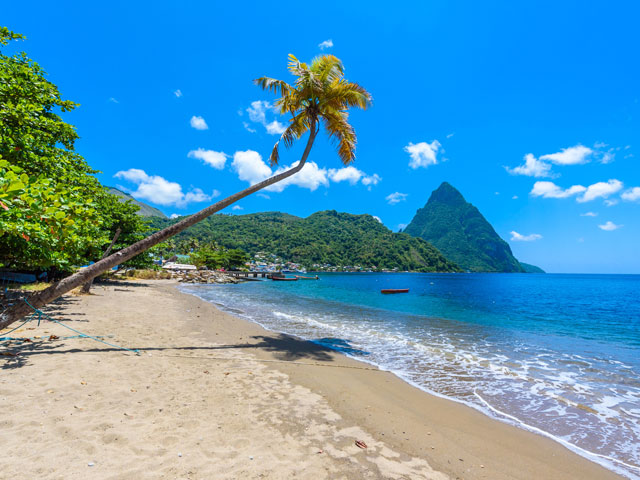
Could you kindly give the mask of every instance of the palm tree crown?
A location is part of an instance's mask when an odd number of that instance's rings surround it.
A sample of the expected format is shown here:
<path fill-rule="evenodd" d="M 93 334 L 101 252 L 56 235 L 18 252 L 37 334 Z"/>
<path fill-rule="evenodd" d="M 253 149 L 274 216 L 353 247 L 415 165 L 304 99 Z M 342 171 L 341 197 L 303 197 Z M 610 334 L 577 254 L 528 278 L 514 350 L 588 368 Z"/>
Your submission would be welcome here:
<path fill-rule="evenodd" d="M 357 107 L 365 109 L 371 104 L 371 95 L 362 87 L 356 83 L 345 81 L 343 63 L 334 55 L 322 55 L 313 59 L 310 66 L 301 62 L 293 55 L 289 54 L 288 70 L 297 77 L 293 85 L 283 81 L 268 77 L 257 78 L 254 82 L 265 90 L 272 91 L 282 96 L 274 102 L 282 114 L 291 114 L 289 124 L 274 147 L 270 156 L 271 165 L 277 164 L 279 159 L 279 144 L 282 140 L 287 149 L 310 129 L 315 137 L 321 121 L 328 134 L 337 144 L 339 157 L 345 165 L 350 164 L 355 158 L 356 135 L 353 127 L 348 121 L 348 107 Z"/>

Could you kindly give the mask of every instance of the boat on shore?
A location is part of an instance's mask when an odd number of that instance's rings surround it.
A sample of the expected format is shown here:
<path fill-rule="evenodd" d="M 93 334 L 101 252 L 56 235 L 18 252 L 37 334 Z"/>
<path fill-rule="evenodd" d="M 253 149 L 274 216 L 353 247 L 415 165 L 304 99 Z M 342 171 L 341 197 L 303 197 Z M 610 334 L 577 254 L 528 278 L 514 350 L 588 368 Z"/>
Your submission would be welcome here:
<path fill-rule="evenodd" d="M 277 276 L 273 276 L 272 275 L 271 280 L 278 281 L 297 281 L 298 279 L 297 277 L 293 277 Z"/>
<path fill-rule="evenodd" d="M 381 289 L 381 293 L 384 294 L 389 294 L 408 293 L 409 291 L 408 287 L 407 289 Z"/>

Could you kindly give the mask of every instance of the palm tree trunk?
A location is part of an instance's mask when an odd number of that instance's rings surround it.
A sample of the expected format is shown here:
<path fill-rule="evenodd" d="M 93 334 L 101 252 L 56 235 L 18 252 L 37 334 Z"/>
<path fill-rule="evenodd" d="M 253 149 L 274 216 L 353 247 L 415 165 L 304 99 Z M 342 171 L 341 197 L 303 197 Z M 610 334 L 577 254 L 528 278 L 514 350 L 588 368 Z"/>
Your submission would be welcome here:
<path fill-rule="evenodd" d="M 87 282 L 115 266 L 121 264 L 157 244 L 179 233 L 215 213 L 242 199 L 251 194 L 285 179 L 301 170 L 306 162 L 317 133 L 316 122 L 312 121 L 310 128 L 310 134 L 304 152 L 298 165 L 282 173 L 271 177 L 209 206 L 177 223 L 153 234 L 136 243 L 117 252 L 72 275 L 63 279 L 44 290 L 34 293 L 28 298 L 28 302 L 36 309 L 53 301 L 74 288 Z M 0 329 L 5 328 L 33 311 L 26 302 L 18 301 L 14 305 L 4 310 L 0 315 Z"/>
<path fill-rule="evenodd" d="M 101 257 L 101 259 L 107 257 L 118 238 L 121 232 L 121 228 L 118 227 L 111 242 Z M 93 283 L 94 279 L 94 278 L 85 283 L 82 288 L 82 293 L 87 294 L 89 293 Z"/>

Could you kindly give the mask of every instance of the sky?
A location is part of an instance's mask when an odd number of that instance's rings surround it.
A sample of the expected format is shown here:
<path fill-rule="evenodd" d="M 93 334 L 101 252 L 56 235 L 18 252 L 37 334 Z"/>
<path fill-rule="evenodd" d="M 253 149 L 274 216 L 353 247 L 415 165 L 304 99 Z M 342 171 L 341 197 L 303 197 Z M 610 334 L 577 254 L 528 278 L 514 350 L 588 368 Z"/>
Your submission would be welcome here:
<path fill-rule="evenodd" d="M 640 4 L 633 1 L 496 2 L 441 1 L 385 2 L 267 2 L 35 2 L 26 0 L 3 5 L 2 24 L 29 38 L 7 51 L 23 50 L 43 67 L 65 97 L 81 105 L 63 118 L 78 129 L 77 150 L 99 173 L 101 183 L 121 189 L 171 215 L 186 215 L 264 178 L 276 170 L 267 164 L 270 151 L 288 121 L 273 110 L 274 95 L 261 91 L 251 80 L 264 75 L 294 81 L 286 69 L 289 52 L 305 62 L 326 52 L 342 59 L 348 80 L 358 82 L 372 94 L 373 106 L 365 111 L 353 111 L 350 118 L 358 137 L 357 160 L 345 170 L 326 135 L 319 135 L 304 169 L 287 183 L 244 199 L 223 212 L 233 214 L 278 210 L 303 217 L 327 209 L 377 216 L 393 232 L 405 226 L 443 180 L 449 182 L 480 210 L 521 261 L 537 265 L 549 272 L 588 273 L 640 273 L 640 83 L 639 30 Z M 300 159 L 304 141 L 281 154 L 281 169 Z"/>

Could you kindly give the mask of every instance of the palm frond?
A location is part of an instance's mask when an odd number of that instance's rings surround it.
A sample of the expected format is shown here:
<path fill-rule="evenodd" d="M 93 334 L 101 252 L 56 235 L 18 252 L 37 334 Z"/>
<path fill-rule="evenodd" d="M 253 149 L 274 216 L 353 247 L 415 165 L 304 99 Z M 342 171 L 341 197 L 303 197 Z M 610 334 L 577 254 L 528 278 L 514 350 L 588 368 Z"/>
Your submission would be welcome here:
<path fill-rule="evenodd" d="M 325 128 L 330 137 L 337 145 L 337 152 L 343 164 L 347 165 L 351 163 L 355 160 L 355 150 L 357 141 L 355 131 L 348 121 L 348 113 L 343 111 L 326 111 L 321 114 L 321 118 Z"/>
<path fill-rule="evenodd" d="M 288 83 L 281 80 L 276 79 L 268 77 L 261 77 L 254 80 L 254 83 L 259 86 L 264 90 L 268 91 L 272 91 L 273 93 L 280 94 L 283 96 L 287 95 L 293 89 Z"/>

